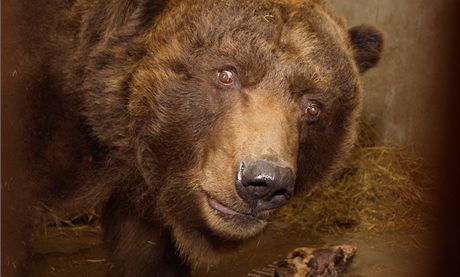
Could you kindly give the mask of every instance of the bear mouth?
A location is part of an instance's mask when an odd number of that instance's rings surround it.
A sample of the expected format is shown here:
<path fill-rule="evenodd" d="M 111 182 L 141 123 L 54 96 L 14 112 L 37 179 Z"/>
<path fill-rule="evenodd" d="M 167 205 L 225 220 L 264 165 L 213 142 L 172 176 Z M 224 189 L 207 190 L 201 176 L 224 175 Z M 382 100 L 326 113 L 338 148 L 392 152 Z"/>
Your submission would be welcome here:
<path fill-rule="evenodd" d="M 230 217 L 233 218 L 238 217 L 242 217 L 246 219 L 248 219 L 260 221 L 265 221 L 268 219 L 264 216 L 259 214 L 251 213 L 245 213 L 236 211 L 218 201 L 210 196 L 207 196 L 208 204 L 212 210 L 216 211 L 220 214 L 226 217 Z"/>
<path fill-rule="evenodd" d="M 208 203 L 210 207 L 219 212 L 223 213 L 223 214 L 232 216 L 236 215 L 241 214 L 226 206 L 214 199 L 210 197 L 208 197 Z"/>

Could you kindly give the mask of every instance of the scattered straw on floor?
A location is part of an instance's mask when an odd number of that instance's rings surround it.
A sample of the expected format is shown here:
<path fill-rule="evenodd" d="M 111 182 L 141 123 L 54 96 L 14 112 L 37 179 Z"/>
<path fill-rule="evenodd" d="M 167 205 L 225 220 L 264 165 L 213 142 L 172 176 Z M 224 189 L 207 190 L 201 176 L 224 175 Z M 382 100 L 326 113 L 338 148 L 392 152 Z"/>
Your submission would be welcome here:
<path fill-rule="evenodd" d="M 277 217 L 279 220 L 304 227 L 313 231 L 330 233 L 349 230 L 384 231 L 411 230 L 420 230 L 424 228 L 424 217 L 429 200 L 430 182 L 424 163 L 421 158 L 404 147 L 396 145 L 384 145 L 368 122 L 362 119 L 361 130 L 356 145 L 344 167 L 326 184 L 317 184 L 305 195 L 293 199 L 291 204 L 282 209 Z"/>

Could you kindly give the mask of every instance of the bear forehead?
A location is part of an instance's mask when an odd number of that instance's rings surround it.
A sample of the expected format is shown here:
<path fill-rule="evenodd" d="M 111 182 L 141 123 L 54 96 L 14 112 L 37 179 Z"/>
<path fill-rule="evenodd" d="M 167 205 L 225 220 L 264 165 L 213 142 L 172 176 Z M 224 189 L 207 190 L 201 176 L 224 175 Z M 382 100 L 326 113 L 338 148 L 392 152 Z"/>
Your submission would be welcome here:
<path fill-rule="evenodd" d="M 247 34 L 275 42 L 280 39 L 280 35 L 284 28 L 292 29 L 294 25 L 302 25 L 305 30 L 311 33 L 329 34 L 336 37 L 343 32 L 344 24 L 343 20 L 335 15 L 324 1 L 318 0 L 261 0 L 257 1 L 241 0 L 212 1 L 207 0 L 196 0 L 192 1 L 171 1 L 169 6 L 157 22 L 162 35 L 166 34 L 171 35 L 200 33 L 210 40 L 226 32 L 247 32 Z"/>
<path fill-rule="evenodd" d="M 248 70 L 253 74 L 257 73 L 261 76 L 266 76 L 268 70 L 274 70 L 288 78 L 291 86 L 290 90 L 304 90 L 313 79 L 317 89 L 337 87 L 342 91 L 355 88 L 354 79 L 346 76 L 357 75 L 353 62 L 344 22 L 332 12 L 327 4 L 320 0 L 276 0 L 248 1 L 236 0 L 218 1 L 200 0 L 198 1 L 181 1 L 172 5 L 157 21 L 157 35 L 154 40 L 164 42 L 165 47 L 170 47 L 176 43 L 178 48 L 187 49 L 181 53 L 191 54 L 205 51 L 207 56 L 213 56 L 208 63 L 218 62 L 231 64 L 233 62 Z M 170 34 L 166 39 L 163 34 Z"/>

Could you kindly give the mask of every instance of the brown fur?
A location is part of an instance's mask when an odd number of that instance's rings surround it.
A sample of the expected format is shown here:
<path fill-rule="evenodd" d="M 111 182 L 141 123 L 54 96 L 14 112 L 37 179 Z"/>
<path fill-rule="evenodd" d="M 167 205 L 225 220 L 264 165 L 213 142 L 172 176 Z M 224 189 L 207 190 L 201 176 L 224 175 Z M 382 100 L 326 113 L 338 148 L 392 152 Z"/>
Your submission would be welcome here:
<path fill-rule="evenodd" d="M 65 100 L 70 118 L 75 118 L 79 129 L 69 130 L 64 120 L 62 134 L 51 141 L 67 141 L 75 130 L 84 135 L 79 142 L 84 150 L 73 155 L 84 157 L 65 167 L 68 156 L 61 156 L 60 143 L 44 146 L 47 150 L 38 157 L 62 164 L 59 186 L 49 186 L 39 196 L 39 202 L 63 213 L 75 213 L 100 202 L 105 203 L 103 222 L 108 249 L 118 274 L 126 276 L 167 276 L 184 275 L 188 266 L 203 263 L 231 249 L 263 230 L 272 211 L 265 211 L 252 219 L 224 218 L 209 207 L 207 198 L 211 196 L 236 211 L 246 214 L 251 209 L 238 196 L 235 189 L 235 170 L 238 162 L 245 159 L 265 159 L 291 168 L 297 174 L 296 191 L 327 177 L 344 157 L 353 140 L 356 117 L 360 108 L 360 91 L 359 74 L 378 62 L 382 42 L 380 32 L 371 28 L 354 29 L 351 40 L 344 21 L 323 1 L 208 1 L 155 1 L 141 0 L 101 1 L 78 0 L 56 13 L 60 23 L 59 32 L 51 37 L 50 51 L 55 51 L 48 74 L 54 76 L 57 95 Z M 215 73 L 224 66 L 234 66 L 238 73 L 237 85 L 229 88 L 218 86 Z M 310 98 L 321 102 L 322 110 L 317 122 L 309 122 L 303 112 Z M 46 172 L 56 177 L 54 165 Z M 56 184 L 53 176 L 45 180 Z M 375 44 L 368 49 L 368 40 Z"/>

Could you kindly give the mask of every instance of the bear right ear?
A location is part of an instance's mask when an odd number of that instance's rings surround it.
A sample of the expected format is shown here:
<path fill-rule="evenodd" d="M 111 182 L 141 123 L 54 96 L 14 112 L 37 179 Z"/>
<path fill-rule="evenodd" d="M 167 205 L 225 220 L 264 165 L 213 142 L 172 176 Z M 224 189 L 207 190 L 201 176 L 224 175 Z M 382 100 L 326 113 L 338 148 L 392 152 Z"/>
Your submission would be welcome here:
<path fill-rule="evenodd" d="M 383 48 L 384 40 L 383 34 L 380 30 L 375 27 L 371 25 L 364 24 L 350 28 L 348 32 L 349 36 L 352 46 L 355 60 L 359 70 L 361 74 L 362 73 L 375 66 L 376 66 L 380 59 Z"/>

